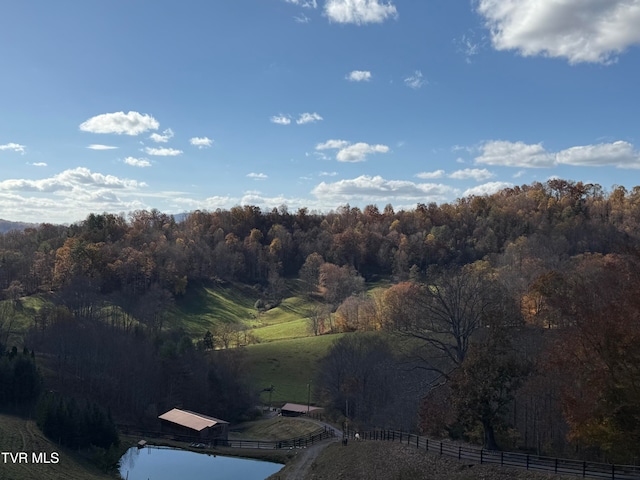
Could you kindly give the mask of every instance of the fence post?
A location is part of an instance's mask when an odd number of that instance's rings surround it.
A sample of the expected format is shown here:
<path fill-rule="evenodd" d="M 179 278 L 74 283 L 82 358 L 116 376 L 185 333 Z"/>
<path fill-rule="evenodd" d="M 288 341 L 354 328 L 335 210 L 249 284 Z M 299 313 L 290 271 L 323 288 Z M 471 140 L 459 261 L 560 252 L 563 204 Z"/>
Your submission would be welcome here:
<path fill-rule="evenodd" d="M 586 461 L 583 461 L 583 475 L 582 475 L 584 479 L 586 476 Z"/>
<path fill-rule="evenodd" d="M 555 458 L 554 467 L 554 473 L 558 474 L 558 458 Z"/>
<path fill-rule="evenodd" d="M 417 434 L 416 436 L 416 448 L 419 448 L 419 438 L 420 438 Z"/>
<path fill-rule="evenodd" d="M 612 477 L 611 475 L 612 480 L 615 480 L 615 464 L 612 464 Z"/>
<path fill-rule="evenodd" d="M 529 463 L 530 457 L 529 459 L 529 454 L 527 454 L 526 457 L 526 470 L 529 470 Z"/>
<path fill-rule="evenodd" d="M 501 463 L 500 463 L 502 467 L 504 464 L 504 452 L 501 451 Z"/>
<path fill-rule="evenodd" d="M 483 462 L 483 449 L 481 449 L 480 452 L 480 464 L 484 463 Z"/>
<path fill-rule="evenodd" d="M 458 460 L 462 459 L 461 458 L 461 452 L 462 448 L 463 447 L 459 446 L 458 451 Z"/>
<path fill-rule="evenodd" d="M 426 451 L 429 451 L 429 440 L 427 436 L 426 441 Z"/>
<path fill-rule="evenodd" d="M 444 454 L 443 453 L 443 444 L 441 440 L 440 442 L 440 455 Z"/>

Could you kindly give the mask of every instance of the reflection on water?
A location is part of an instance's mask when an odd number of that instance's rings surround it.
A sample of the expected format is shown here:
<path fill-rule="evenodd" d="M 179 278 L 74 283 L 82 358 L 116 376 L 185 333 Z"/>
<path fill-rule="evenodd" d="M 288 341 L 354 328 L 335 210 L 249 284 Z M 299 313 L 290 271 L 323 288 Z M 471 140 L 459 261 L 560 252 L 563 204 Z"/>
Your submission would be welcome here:
<path fill-rule="evenodd" d="M 124 454 L 120 461 L 120 474 L 124 480 L 167 480 L 186 479 L 195 480 L 215 478 L 217 480 L 262 480 L 281 469 L 281 464 L 234 457 L 227 457 L 162 447 L 147 447 L 140 449 L 133 447 Z"/>

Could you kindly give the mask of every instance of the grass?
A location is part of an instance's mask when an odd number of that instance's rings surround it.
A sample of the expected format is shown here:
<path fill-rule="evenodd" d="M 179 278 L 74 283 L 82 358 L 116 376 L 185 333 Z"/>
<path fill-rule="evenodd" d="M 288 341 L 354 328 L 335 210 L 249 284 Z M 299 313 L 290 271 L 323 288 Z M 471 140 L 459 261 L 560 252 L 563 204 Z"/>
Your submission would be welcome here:
<path fill-rule="evenodd" d="M 286 322 L 255 329 L 253 331 L 257 338 L 262 342 L 269 342 L 273 341 L 306 337 L 310 335 L 307 318 L 299 318 Z"/>
<path fill-rule="evenodd" d="M 0 331 L 7 329 L 8 336 L 5 343 L 9 346 L 21 346 L 27 332 L 33 323 L 33 318 L 40 309 L 49 302 L 46 294 L 39 294 L 20 298 L 16 303 L 11 300 L 0 301 Z M 0 338 L 0 342 L 6 339 Z"/>
<path fill-rule="evenodd" d="M 276 341 L 249 346 L 244 349 L 245 353 L 249 378 L 260 389 L 274 385 L 274 390 L 271 395 L 271 400 L 274 405 L 292 402 L 306 404 L 308 397 L 308 384 L 315 377 L 319 359 L 324 356 L 334 341 L 343 334 L 335 334 Z M 263 402 L 269 402 L 269 392 L 263 392 L 261 396 Z M 316 401 L 312 386 L 311 391 L 311 402 Z"/>
<path fill-rule="evenodd" d="M 314 433 L 322 428 L 319 424 L 304 419 L 278 416 L 267 420 L 260 420 L 243 424 L 230 433 L 230 438 L 237 439 L 266 440 L 264 441 L 285 440 L 300 437 Z"/>
<path fill-rule="evenodd" d="M 208 330 L 213 330 L 218 323 L 239 323 L 253 326 L 257 312 L 254 307 L 255 302 L 259 296 L 253 288 L 240 284 L 226 284 L 213 286 L 199 285 L 191 285 L 184 296 L 178 300 L 169 313 L 172 318 L 169 322 L 171 326 L 179 326 L 192 335 L 199 338 Z"/>
<path fill-rule="evenodd" d="M 102 473 L 95 467 L 76 454 L 59 447 L 45 437 L 36 426 L 35 421 L 0 413 L 0 451 L 13 453 L 24 452 L 28 454 L 29 463 L 18 463 L 4 462 L 0 456 L 0 477 L 4 480 L 21 480 L 28 479 L 51 480 L 113 480 L 113 476 Z M 32 452 L 37 454 L 46 453 L 47 458 L 51 459 L 54 452 L 59 455 L 59 462 L 55 464 L 32 463 Z"/>

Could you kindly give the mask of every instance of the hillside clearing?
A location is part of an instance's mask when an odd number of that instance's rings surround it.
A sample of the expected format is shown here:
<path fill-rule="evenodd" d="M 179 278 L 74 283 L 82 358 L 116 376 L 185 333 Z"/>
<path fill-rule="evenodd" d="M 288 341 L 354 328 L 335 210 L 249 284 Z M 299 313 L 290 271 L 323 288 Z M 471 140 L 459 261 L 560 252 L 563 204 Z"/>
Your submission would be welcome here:
<path fill-rule="evenodd" d="M 271 384 L 275 387 L 271 395 L 271 404 L 282 404 L 286 402 L 307 403 L 309 391 L 308 384 L 315 377 L 318 366 L 318 362 L 327 352 L 333 342 L 345 334 L 334 334 L 286 340 L 282 340 L 249 346 L 244 349 L 246 363 L 249 377 L 255 386 L 261 389 L 269 388 Z M 264 403 L 269 402 L 269 393 L 263 392 L 261 398 Z M 310 390 L 312 404 L 315 400 L 313 385 Z"/>
<path fill-rule="evenodd" d="M 23 480 L 27 479 L 50 480 L 113 480 L 114 477 L 100 472 L 85 460 L 74 454 L 56 445 L 45 437 L 36 426 L 34 421 L 4 414 L 0 414 L 0 451 L 13 453 L 24 452 L 28 454 L 28 463 L 18 463 L 4 462 L 0 463 L 0 479 L 5 480 Z M 45 453 L 47 458 L 51 459 L 54 452 L 59 454 L 59 462 L 55 464 L 33 463 L 32 453 L 38 454 Z"/>

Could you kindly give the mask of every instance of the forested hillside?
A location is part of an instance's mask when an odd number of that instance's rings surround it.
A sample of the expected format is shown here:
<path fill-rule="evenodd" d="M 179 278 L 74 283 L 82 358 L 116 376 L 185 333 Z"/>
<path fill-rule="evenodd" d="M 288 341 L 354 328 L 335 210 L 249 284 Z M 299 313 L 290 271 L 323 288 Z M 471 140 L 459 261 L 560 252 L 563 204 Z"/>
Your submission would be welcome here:
<path fill-rule="evenodd" d="M 266 213 L 251 205 L 213 212 L 195 211 L 179 222 L 158 211 L 135 211 L 127 217 L 95 213 L 71 226 L 43 225 L 0 235 L 0 353 L 15 347 L 36 350 L 46 377 L 59 391 L 83 400 L 97 401 L 120 419 L 153 421 L 161 409 L 178 405 L 232 419 L 242 418 L 254 403 L 259 386 L 249 384 L 244 374 L 242 349 L 230 349 L 253 341 L 235 318 L 219 318 L 219 328 L 201 337 L 188 334 L 168 312 L 193 297 L 194 286 L 246 284 L 255 294 L 255 314 L 275 309 L 287 295 L 287 283 L 296 278 L 313 306 L 303 316 L 311 336 L 340 332 L 370 332 L 342 337 L 329 351 L 314 382 L 314 392 L 330 409 L 356 422 L 419 427 L 430 434 L 478 441 L 492 448 L 525 448 L 543 453 L 574 454 L 631 462 L 640 450 L 640 188 L 604 190 L 601 186 L 555 179 L 505 190 L 490 196 L 464 198 L 450 204 L 420 204 L 411 210 L 342 207 L 333 213 L 289 212 L 284 206 Z M 19 336 L 16 319 L 25 296 L 41 301 Z"/>

